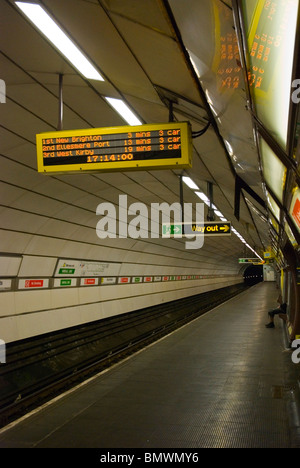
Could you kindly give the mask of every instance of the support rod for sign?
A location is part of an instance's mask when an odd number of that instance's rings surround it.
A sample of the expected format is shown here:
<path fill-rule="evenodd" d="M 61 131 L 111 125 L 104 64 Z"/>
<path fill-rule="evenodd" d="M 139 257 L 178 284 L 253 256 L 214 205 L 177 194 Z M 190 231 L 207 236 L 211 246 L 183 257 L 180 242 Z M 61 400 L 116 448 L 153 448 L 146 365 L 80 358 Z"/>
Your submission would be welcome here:
<path fill-rule="evenodd" d="M 170 100 L 169 103 L 169 122 L 174 122 L 173 104 L 173 101 Z"/>
<path fill-rule="evenodd" d="M 184 234 L 184 203 L 183 186 L 183 172 L 182 172 L 179 179 L 180 181 L 180 198 L 181 212 L 182 230 L 182 234 Z"/>
<path fill-rule="evenodd" d="M 58 125 L 58 129 L 59 131 L 63 129 L 63 74 L 59 74 L 59 106 Z"/>
<path fill-rule="evenodd" d="M 209 182 L 207 182 L 208 190 L 209 203 L 207 219 L 209 220 L 207 221 L 215 221 L 215 215 L 213 207 L 213 183 Z"/>
<path fill-rule="evenodd" d="M 182 172 L 179 177 L 180 189 L 180 200 L 181 212 L 182 230 L 182 234 L 184 234 L 184 204 L 183 185 L 183 172 Z M 173 102 L 174 101 L 169 100 L 168 102 L 169 108 L 169 121 L 170 123 L 174 122 Z"/>

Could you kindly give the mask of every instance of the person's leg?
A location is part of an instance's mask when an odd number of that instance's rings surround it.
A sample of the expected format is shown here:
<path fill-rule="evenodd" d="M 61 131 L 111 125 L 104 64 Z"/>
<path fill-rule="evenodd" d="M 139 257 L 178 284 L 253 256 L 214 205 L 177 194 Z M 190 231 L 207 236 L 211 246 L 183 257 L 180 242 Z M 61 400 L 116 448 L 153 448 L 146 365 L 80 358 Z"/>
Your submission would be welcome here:
<path fill-rule="evenodd" d="M 279 316 L 283 321 L 287 322 L 287 314 L 282 312 L 279 314 Z"/>
<path fill-rule="evenodd" d="M 275 328 L 274 319 L 274 317 L 277 312 L 277 310 L 272 310 L 274 311 L 270 311 L 268 314 L 270 318 L 270 322 L 266 325 L 266 328 Z"/>

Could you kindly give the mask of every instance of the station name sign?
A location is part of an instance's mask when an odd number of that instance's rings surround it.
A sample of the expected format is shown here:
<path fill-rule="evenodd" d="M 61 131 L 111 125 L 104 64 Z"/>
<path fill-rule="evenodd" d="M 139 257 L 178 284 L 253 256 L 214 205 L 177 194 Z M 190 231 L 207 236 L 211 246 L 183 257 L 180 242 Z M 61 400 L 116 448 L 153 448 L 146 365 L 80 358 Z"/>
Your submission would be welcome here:
<path fill-rule="evenodd" d="M 186 122 L 159 124 L 136 126 L 130 126 L 50 132 L 36 135 L 38 172 L 44 173 L 87 172 L 141 170 L 190 168 L 192 163 L 192 134 L 190 124 Z"/>

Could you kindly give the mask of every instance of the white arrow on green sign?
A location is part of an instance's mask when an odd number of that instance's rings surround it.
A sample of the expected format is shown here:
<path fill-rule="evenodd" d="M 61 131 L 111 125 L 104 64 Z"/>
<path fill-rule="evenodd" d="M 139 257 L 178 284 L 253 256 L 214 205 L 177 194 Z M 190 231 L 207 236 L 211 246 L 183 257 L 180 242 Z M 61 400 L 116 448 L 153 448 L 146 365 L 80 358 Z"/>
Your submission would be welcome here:
<path fill-rule="evenodd" d="M 163 224 L 163 236 L 167 236 L 182 235 L 182 224 Z"/>

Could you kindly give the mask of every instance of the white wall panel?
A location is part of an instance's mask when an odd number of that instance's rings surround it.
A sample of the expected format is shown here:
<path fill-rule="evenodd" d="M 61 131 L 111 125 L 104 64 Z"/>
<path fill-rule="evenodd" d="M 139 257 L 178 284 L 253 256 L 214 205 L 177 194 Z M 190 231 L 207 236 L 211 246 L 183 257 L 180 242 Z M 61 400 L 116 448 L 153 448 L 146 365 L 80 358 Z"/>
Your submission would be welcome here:
<path fill-rule="evenodd" d="M 15 316 L 16 314 L 15 301 L 15 294 L 12 292 L 6 292 L 0 294 L 0 317 L 5 316 L 3 317 L 11 316 Z M 1 325 L 0 328 L 1 330 Z"/>
<path fill-rule="evenodd" d="M 50 238 L 46 236 L 30 236 L 29 240 L 24 253 L 28 255 L 37 255 L 44 256 L 46 251 L 48 256 L 59 257 L 64 255 L 65 250 L 68 250 L 69 244 L 66 239 L 54 238 Z M 76 247 L 74 248 L 75 252 L 77 246 L 77 252 L 78 252 L 80 245 L 76 243 L 75 244 Z M 70 243 L 73 247 L 74 247 L 74 244 Z"/>
<path fill-rule="evenodd" d="M 23 256 L 23 257 L 18 277 L 51 277 L 54 271 L 56 263 L 56 258 L 47 257 L 27 256 Z"/>
<path fill-rule="evenodd" d="M 31 240 L 33 236 L 22 233 L 2 230 L 0 227 L 0 240 L 2 251 L 8 253 L 15 253 L 19 254 L 25 251 L 28 244 Z"/>
<path fill-rule="evenodd" d="M 19 291 L 15 292 L 15 303 L 16 313 L 18 316 L 22 316 L 22 314 L 48 309 L 51 303 L 51 292 L 50 288 L 45 290 L 23 291 Z"/>
<path fill-rule="evenodd" d="M 80 288 L 78 291 L 78 298 L 79 304 L 87 304 L 92 302 L 99 303 L 101 299 L 100 298 L 100 288 L 98 287 L 88 287 L 84 288 Z"/>
<path fill-rule="evenodd" d="M 16 231 L 20 231 L 24 230 L 29 233 L 39 229 L 47 222 L 47 218 L 43 218 L 37 215 L 17 210 L 9 209 L 9 208 L 2 211 L 1 216 L 1 228 L 4 229 Z"/>
<path fill-rule="evenodd" d="M 79 302 L 79 288 L 71 288 L 55 289 L 51 291 L 50 309 L 55 309 L 62 308 L 70 306 L 75 306 L 80 303 Z"/>
<path fill-rule="evenodd" d="M 17 276 L 20 266 L 22 259 L 22 257 L 14 256 L 0 256 L 0 278 L 2 277 Z"/>
<path fill-rule="evenodd" d="M 40 291 L 19 291 L 0 294 L 0 305 L 1 309 L 0 322 L 1 338 L 7 342 L 14 341 L 89 322 L 109 317 L 179 299 L 241 282 L 240 276 L 229 278 L 215 278 L 200 280 L 173 281 L 145 284 L 121 285 L 80 288 L 51 289 Z M 10 330 L 6 327 L 10 324 Z"/>
<path fill-rule="evenodd" d="M 6 317 L 4 318 L 0 318 L 0 322 L 1 338 L 3 340 L 7 343 L 16 341 L 26 336 L 26 332 L 22 330 L 22 332 L 20 335 L 19 331 L 19 321 L 15 318 L 17 317 Z M 30 331 L 28 336 L 31 336 Z"/>

